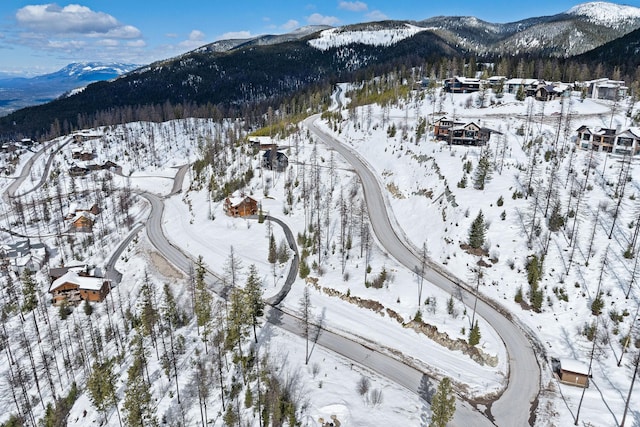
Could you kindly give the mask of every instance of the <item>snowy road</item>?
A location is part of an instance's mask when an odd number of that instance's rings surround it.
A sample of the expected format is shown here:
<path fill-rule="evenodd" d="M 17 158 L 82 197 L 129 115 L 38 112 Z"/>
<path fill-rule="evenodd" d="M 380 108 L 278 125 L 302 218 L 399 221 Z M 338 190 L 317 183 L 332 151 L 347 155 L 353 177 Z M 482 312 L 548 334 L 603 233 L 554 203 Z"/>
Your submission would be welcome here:
<path fill-rule="evenodd" d="M 506 347 L 509 357 L 509 365 L 508 382 L 506 388 L 499 398 L 492 403 L 488 411 L 493 422 L 499 426 L 526 426 L 535 424 L 535 413 L 540 385 L 540 369 L 532 342 L 524 331 L 515 323 L 508 312 L 491 301 L 479 299 L 477 305 L 477 313 L 487 321 L 498 332 Z M 420 258 L 396 233 L 389 218 L 389 212 L 376 177 L 369 166 L 353 151 L 315 125 L 315 121 L 319 119 L 319 114 L 305 120 L 306 126 L 319 140 L 342 155 L 347 162 L 351 164 L 361 179 L 372 226 L 376 236 L 384 248 L 396 259 L 412 271 L 421 263 Z M 462 294 L 463 301 L 468 305 L 472 305 L 475 297 L 467 286 L 458 284 L 456 279 L 451 277 L 439 268 L 430 268 L 425 276 L 427 280 L 446 291 L 458 295 Z M 457 410 L 454 425 L 478 425 L 481 420 L 479 411 L 473 420 L 466 418 L 471 415 Z"/>
<path fill-rule="evenodd" d="M 322 328 L 317 336 L 315 343 L 364 367 L 402 386 L 423 397 L 429 394 L 427 390 L 429 382 L 424 373 L 393 356 L 384 353 L 370 346 L 364 345 L 344 336 Z M 192 263 L 190 256 L 167 240 L 162 227 L 162 219 L 164 204 L 161 198 L 153 194 L 147 193 L 140 193 L 151 203 L 151 212 L 146 224 L 147 235 L 155 248 L 172 264 L 183 271 L 188 273 Z M 298 318 L 295 314 L 285 312 L 278 308 L 270 306 L 265 309 L 265 319 L 271 324 L 293 333 L 299 336 L 304 337 Z M 487 419 L 482 417 L 480 413 L 464 401 L 458 399 L 457 404 L 456 417 L 452 425 L 481 427 L 494 425 Z M 211 289 L 220 295 L 224 295 L 227 291 L 220 286 L 221 281 L 211 273 L 204 277 Z M 431 383 L 431 391 L 436 387 Z M 276 300 L 281 298 L 277 295 Z"/>
<path fill-rule="evenodd" d="M 49 176 L 49 170 L 56 154 L 66 145 L 73 140 L 73 137 L 69 137 L 63 142 L 52 152 L 50 154 L 39 182 L 32 188 L 16 196 L 17 191 L 31 173 L 31 169 L 38 158 L 48 151 L 47 150 L 57 143 L 55 140 L 46 145 L 32 156 L 25 164 L 22 169 L 21 174 L 9 185 L 4 194 L 4 198 L 12 198 L 28 194 L 36 190 L 43 185 Z M 11 202 L 7 199 L 8 205 Z"/>

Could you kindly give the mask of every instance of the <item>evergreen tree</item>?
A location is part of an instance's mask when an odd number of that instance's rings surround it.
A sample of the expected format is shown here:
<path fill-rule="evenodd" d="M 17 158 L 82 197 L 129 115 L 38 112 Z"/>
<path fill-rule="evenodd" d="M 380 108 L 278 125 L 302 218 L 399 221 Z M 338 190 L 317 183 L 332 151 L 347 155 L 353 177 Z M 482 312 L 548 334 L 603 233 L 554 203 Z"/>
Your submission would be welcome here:
<path fill-rule="evenodd" d="M 490 182 L 491 176 L 491 163 L 488 149 L 483 149 L 481 153 L 479 161 L 477 166 L 475 170 L 474 181 L 474 188 L 480 190 L 484 190 L 486 183 Z"/>
<path fill-rule="evenodd" d="M 550 231 L 555 232 L 559 231 L 564 225 L 564 217 L 561 212 L 561 206 L 559 201 L 556 201 L 552 208 L 552 210 L 548 220 L 548 226 Z"/>
<path fill-rule="evenodd" d="M 21 279 L 23 286 L 23 294 L 24 298 L 22 308 L 22 312 L 28 312 L 36 308 L 38 304 L 38 301 L 36 289 L 37 286 L 31 271 L 27 268 L 23 271 Z"/>
<path fill-rule="evenodd" d="M 522 84 L 521 83 L 518 87 L 518 89 L 516 95 L 516 100 L 520 101 L 524 101 L 526 97 L 526 92 L 525 94 L 524 88 Z"/>
<path fill-rule="evenodd" d="M 156 337 L 156 325 L 159 318 L 159 314 L 155 304 L 152 285 L 151 284 L 147 273 L 145 270 L 143 282 L 141 289 L 140 312 L 140 323 L 143 336 L 151 337 L 155 347 Z"/>
<path fill-rule="evenodd" d="M 146 363 L 146 356 L 144 352 L 143 339 L 141 335 L 136 335 L 132 341 L 133 362 L 127 372 L 128 375 L 123 406 L 126 425 L 134 427 L 136 426 L 145 427 L 149 426 L 154 427 L 158 427 L 158 422 L 155 415 L 155 409 L 152 403 L 152 397 L 150 389 L 150 384 L 146 381 L 144 372 Z"/>
<path fill-rule="evenodd" d="M 242 349 L 241 345 L 242 341 L 246 336 L 248 332 L 248 327 L 251 321 L 249 318 L 249 312 L 244 295 L 244 290 L 237 288 L 233 288 L 230 293 L 228 305 L 227 324 L 227 332 L 225 345 L 228 350 L 231 350 L 237 347 L 239 354 L 242 355 Z"/>
<path fill-rule="evenodd" d="M 469 245 L 475 249 L 480 248 L 483 246 L 485 239 L 485 223 L 483 214 L 481 210 L 480 210 L 477 216 L 472 223 L 471 228 L 469 234 Z"/>
<path fill-rule="evenodd" d="M 258 323 L 257 318 L 262 316 L 264 313 L 264 306 L 265 306 L 263 298 L 261 285 L 256 266 L 252 264 L 249 268 L 249 275 L 244 290 L 244 294 L 246 301 L 246 305 L 248 312 L 248 314 L 251 318 L 253 329 L 255 342 L 257 343 L 257 337 L 256 328 Z"/>
<path fill-rule="evenodd" d="M 212 297 L 206 286 L 205 277 L 206 269 L 201 255 L 199 257 L 196 263 L 195 303 L 195 311 L 198 329 L 202 327 L 206 327 L 209 323 L 212 316 L 211 312 L 212 308 Z M 206 334 L 206 328 L 205 330 L 205 336 Z"/>
<path fill-rule="evenodd" d="M 117 396 L 115 384 L 116 382 L 116 376 L 113 371 L 113 360 L 108 360 L 102 363 L 94 363 L 91 373 L 87 381 L 87 389 L 89 393 L 89 397 L 96 409 L 104 414 L 105 418 L 105 422 L 107 422 L 107 414 L 110 407 L 117 406 Z"/>
<path fill-rule="evenodd" d="M 277 256 L 278 262 L 283 264 L 287 262 L 289 258 L 289 248 L 285 239 L 282 239 L 277 249 Z"/>
<path fill-rule="evenodd" d="M 446 427 L 447 423 L 452 419 L 455 413 L 455 397 L 452 390 L 450 379 L 447 377 L 444 377 L 438 386 L 437 390 L 433 397 L 431 404 L 432 415 L 429 427 Z"/>
<path fill-rule="evenodd" d="M 542 273 L 542 261 L 535 255 L 531 256 L 527 265 L 527 278 L 530 286 L 529 293 L 529 297 L 532 307 L 536 312 L 540 312 L 542 309 L 542 304 L 544 300 L 544 292 L 540 288 L 538 283 Z"/>
<path fill-rule="evenodd" d="M 478 344 L 479 344 L 481 336 L 480 330 L 479 327 L 477 319 L 476 321 L 472 328 L 470 329 L 469 334 L 469 345 L 474 346 Z"/>
<path fill-rule="evenodd" d="M 272 264 L 275 264 L 277 260 L 277 251 L 275 239 L 273 235 L 274 234 L 270 234 L 269 245 L 268 258 L 268 262 Z"/>

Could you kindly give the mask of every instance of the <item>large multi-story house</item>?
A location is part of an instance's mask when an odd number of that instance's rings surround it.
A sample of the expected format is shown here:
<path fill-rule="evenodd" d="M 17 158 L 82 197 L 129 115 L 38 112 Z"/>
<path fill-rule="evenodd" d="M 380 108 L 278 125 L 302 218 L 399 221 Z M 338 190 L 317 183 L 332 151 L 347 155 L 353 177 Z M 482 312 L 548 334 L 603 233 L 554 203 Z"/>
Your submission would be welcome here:
<path fill-rule="evenodd" d="M 587 93 L 590 98 L 597 99 L 611 100 L 614 101 L 622 99 L 627 96 L 628 87 L 626 87 L 624 81 L 617 80 L 613 80 L 606 78 L 601 78 L 585 82 L 584 83 Z"/>
<path fill-rule="evenodd" d="M 465 93 L 476 92 L 481 89 L 481 80 L 474 78 L 469 78 L 456 76 L 445 80 L 444 83 L 444 91 L 454 93 Z"/>
<path fill-rule="evenodd" d="M 443 117 L 434 123 L 434 136 L 436 140 L 445 141 L 454 145 L 471 145 L 478 146 L 485 145 L 489 140 L 493 132 L 500 133 L 496 131 L 485 127 L 482 127 L 473 122 L 466 123 L 453 120 Z"/>
<path fill-rule="evenodd" d="M 636 155 L 640 153 L 640 128 L 636 127 L 628 128 L 624 130 L 607 128 L 590 128 L 584 125 L 577 129 L 577 134 L 576 145 L 583 149 L 622 155 Z"/>

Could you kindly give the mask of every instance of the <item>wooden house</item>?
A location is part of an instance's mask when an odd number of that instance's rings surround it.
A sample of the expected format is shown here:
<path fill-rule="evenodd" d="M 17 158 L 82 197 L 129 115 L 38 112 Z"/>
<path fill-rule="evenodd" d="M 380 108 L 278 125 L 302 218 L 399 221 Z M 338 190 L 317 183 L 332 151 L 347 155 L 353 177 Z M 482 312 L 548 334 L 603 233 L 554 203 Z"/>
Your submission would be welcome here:
<path fill-rule="evenodd" d="M 71 221 L 71 227 L 72 231 L 79 232 L 91 232 L 95 221 L 94 219 L 94 215 L 89 212 L 77 212 L 75 216 Z"/>
<path fill-rule="evenodd" d="M 72 158 L 76 160 L 86 161 L 90 161 L 94 159 L 95 158 L 95 154 L 92 150 L 85 148 L 79 147 L 77 148 L 72 150 Z"/>
<path fill-rule="evenodd" d="M 265 152 L 262 157 L 262 168 L 282 172 L 287 169 L 288 163 L 288 157 L 283 153 L 272 148 L 266 151 Z"/>
<path fill-rule="evenodd" d="M 267 136 L 251 136 L 247 139 L 251 145 L 258 150 L 269 150 L 273 149 L 277 150 L 278 147 L 271 137 Z"/>
<path fill-rule="evenodd" d="M 87 205 L 83 205 L 85 206 L 80 205 L 76 202 L 72 202 L 69 207 L 69 209 L 64 218 L 66 220 L 70 220 L 75 219 L 78 214 L 82 212 L 89 213 L 94 216 L 99 214 L 101 212 L 101 208 L 96 204 L 98 203 L 93 203 L 90 207 Z"/>
<path fill-rule="evenodd" d="M 526 92 L 527 88 L 529 88 L 533 86 L 537 86 L 539 81 L 536 79 L 531 79 L 513 78 L 505 81 L 505 92 L 512 94 L 516 94 L 521 89 Z"/>
<path fill-rule="evenodd" d="M 572 359 L 561 359 L 559 369 L 559 378 L 562 383 L 588 388 L 590 374 L 588 365 L 587 365 L 582 362 Z"/>
<path fill-rule="evenodd" d="M 445 118 L 441 118 L 434 124 L 434 136 L 436 140 L 446 141 L 450 144 L 457 145 L 467 145 L 480 146 L 488 143 L 492 133 L 501 133 L 489 128 L 481 127 L 473 122 L 466 123 L 462 122 L 457 122 Z"/>
<path fill-rule="evenodd" d="M 33 272 L 37 271 L 43 266 L 47 256 L 47 250 L 44 244 L 39 242 L 33 243 L 28 239 L 0 244 L 0 264 L 6 267 L 4 271 L 12 270 L 17 274 L 22 274 L 24 270 L 29 270 Z"/>
<path fill-rule="evenodd" d="M 444 83 L 444 91 L 452 93 L 467 93 L 476 92 L 481 89 L 481 83 L 479 79 L 471 78 L 459 77 L 457 76 L 452 78 L 446 79 Z"/>
<path fill-rule="evenodd" d="M 440 140 L 448 140 L 449 136 L 449 131 L 452 127 L 464 125 L 464 122 L 461 122 L 449 119 L 445 117 L 442 117 L 434 123 L 434 135 L 435 139 Z"/>
<path fill-rule="evenodd" d="M 228 197 L 225 199 L 223 208 L 225 213 L 230 216 L 235 217 L 243 217 L 257 214 L 258 210 L 258 204 L 256 200 L 249 196 L 241 196 L 239 197 Z"/>
<path fill-rule="evenodd" d="M 487 79 L 487 83 L 490 88 L 495 91 L 496 90 L 502 87 L 503 89 L 507 78 L 506 80 L 506 76 L 492 76 Z"/>
<path fill-rule="evenodd" d="M 89 173 L 89 169 L 85 168 L 75 165 L 74 165 L 69 168 L 69 175 L 71 176 L 78 177 L 83 176 Z"/>
<path fill-rule="evenodd" d="M 82 276 L 74 271 L 67 271 L 64 275 L 53 281 L 48 292 L 52 294 L 52 301 L 54 305 L 59 304 L 64 301 L 72 303 L 78 303 L 83 300 L 94 302 L 101 302 L 108 294 L 110 290 L 109 282 L 103 278 L 91 276 Z"/>
<path fill-rule="evenodd" d="M 112 161 L 108 160 L 102 165 L 102 169 L 108 170 L 113 169 L 117 169 L 118 167 L 118 165 Z"/>
<path fill-rule="evenodd" d="M 454 127 L 450 129 L 449 143 L 456 145 L 478 145 L 478 134 L 480 130 L 479 126 L 472 122 L 470 122 L 462 126 Z"/>

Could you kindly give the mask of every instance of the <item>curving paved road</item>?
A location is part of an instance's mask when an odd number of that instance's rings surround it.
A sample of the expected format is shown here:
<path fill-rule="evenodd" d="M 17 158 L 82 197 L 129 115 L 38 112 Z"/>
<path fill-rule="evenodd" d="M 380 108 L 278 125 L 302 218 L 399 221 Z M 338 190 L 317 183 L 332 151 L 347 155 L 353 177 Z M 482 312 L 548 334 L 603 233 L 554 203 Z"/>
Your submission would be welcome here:
<path fill-rule="evenodd" d="M 535 424 L 535 413 L 540 386 L 540 369 L 536 355 L 536 351 L 544 355 L 543 347 L 536 342 L 535 338 L 516 323 L 508 311 L 480 294 L 475 312 L 492 325 L 505 344 L 509 359 L 508 383 L 502 394 L 487 407 L 486 416 L 498 426 L 526 426 Z M 322 142 L 342 155 L 355 169 L 361 180 L 372 227 L 379 241 L 392 256 L 412 271 L 421 264 L 420 257 L 409 248 L 408 244 L 400 239 L 392 227 L 386 205 L 376 177 L 371 170 L 355 152 L 316 126 L 315 122 L 321 116 L 315 115 L 305 119 L 305 125 Z M 431 263 L 430 268 L 425 275 L 425 279 L 451 294 L 462 295 L 462 300 L 469 306 L 473 304 L 475 297 L 472 289 L 439 267 Z M 456 425 L 477 425 L 476 423 L 470 424 L 456 418 Z"/>
<path fill-rule="evenodd" d="M 367 345 L 328 330 L 321 325 L 315 325 L 318 332 L 314 340 L 315 344 L 321 346 L 389 379 L 428 400 L 434 388 L 424 373 L 408 364 L 375 348 L 375 343 Z M 148 237 L 156 249 L 172 264 L 184 272 L 188 272 L 192 264 L 190 256 L 168 241 L 162 230 L 162 216 L 164 205 L 161 198 L 154 194 L 140 193 L 151 204 L 151 211 L 146 226 Z M 297 248 L 295 257 L 283 290 L 270 301 L 271 305 L 265 307 L 265 318 L 268 323 L 304 338 L 299 318 L 294 314 L 286 312 L 275 306 L 286 296 L 297 275 Z M 458 400 L 456 414 L 455 425 L 481 427 L 494 425 L 464 401 Z M 211 272 L 207 272 L 205 280 L 212 290 L 224 297 L 228 290 L 222 286 L 222 281 Z M 272 217 L 272 221 L 280 221 Z"/>
<path fill-rule="evenodd" d="M 327 330 L 319 325 L 315 343 L 347 358 L 403 386 L 428 400 L 433 389 L 424 373 L 397 359 L 368 346 Z M 151 206 L 151 211 L 146 224 L 147 233 L 151 242 L 162 255 L 175 266 L 186 273 L 192 268 L 192 261 L 190 256 L 167 240 L 162 229 L 162 217 L 164 205 L 161 197 L 148 193 L 138 193 L 148 200 Z M 392 231 L 387 215 L 371 215 L 375 233 L 390 253 L 400 259 L 406 259 L 405 263 L 410 269 L 420 261 L 402 243 Z M 284 312 L 274 305 L 266 309 L 266 318 L 269 323 L 300 336 L 303 336 L 298 317 Z M 356 169 L 365 183 L 366 173 L 370 175 L 369 183 L 365 187 L 365 194 L 370 212 L 386 212 L 383 202 L 376 205 L 370 194 L 377 194 L 382 199 L 374 177 L 356 157 L 349 158 L 349 151 L 344 151 L 343 155 L 355 166 L 361 166 L 362 170 Z M 464 401 L 458 400 L 454 424 L 460 426 L 490 426 L 492 423 Z M 296 256 L 282 291 L 270 302 L 277 305 L 286 295 L 297 276 L 297 251 L 294 238 L 289 229 L 287 237 L 296 252 Z M 111 278 L 115 278 L 118 274 L 114 267 L 121 253 L 143 225 L 136 226 L 129 235 L 115 250 L 106 266 Z M 229 290 L 223 286 L 223 281 L 209 270 L 204 278 L 214 291 L 224 296 Z M 29 161 L 24 167 L 20 178 L 5 192 L 5 196 L 13 197 L 15 193 L 30 171 L 33 161 Z M 171 194 L 179 192 L 188 165 L 184 165 L 177 174 Z M 453 282 L 441 275 L 430 272 L 429 280 L 437 282 L 449 283 L 453 290 Z M 498 425 L 527 425 L 520 423 L 522 416 L 513 417 L 507 422 L 498 421 Z M 391 251 L 389 245 L 394 239 L 399 247 Z M 287 235 L 288 226 L 275 218 L 270 218 L 282 225 Z M 503 421 L 502 412 L 497 412 L 494 404 L 493 414 L 501 414 L 495 418 Z M 507 341 L 515 340 L 521 333 L 516 333 L 514 338 L 502 336 Z M 332 141 L 328 135 L 323 135 L 330 145 Z M 514 375 L 510 375 L 510 384 L 519 382 L 513 380 Z M 54 156 L 52 155 L 47 164 L 47 171 Z M 44 182 L 45 176 L 35 188 L 39 187 Z M 506 391 L 497 403 L 503 402 Z M 378 220 L 383 220 L 383 226 L 379 225 Z M 465 299 L 472 296 L 465 292 Z M 510 400 L 504 405 L 508 405 L 515 400 Z M 311 125 L 312 130 L 321 132 Z M 517 411 L 518 406 L 511 411 Z"/>
<path fill-rule="evenodd" d="M 63 147 L 73 140 L 73 137 L 69 137 L 66 141 L 62 142 L 57 149 L 52 152 L 46 164 L 45 169 L 39 182 L 32 189 L 28 190 L 21 194 L 17 195 L 15 193 L 29 175 L 32 167 L 34 163 L 48 148 L 57 143 L 56 141 L 51 142 L 36 153 L 27 161 L 22 169 L 20 176 L 15 179 L 7 188 L 4 194 L 5 197 L 12 198 L 22 196 L 30 193 L 38 189 L 48 178 L 49 170 L 54 158 L 55 154 L 59 152 Z"/>

